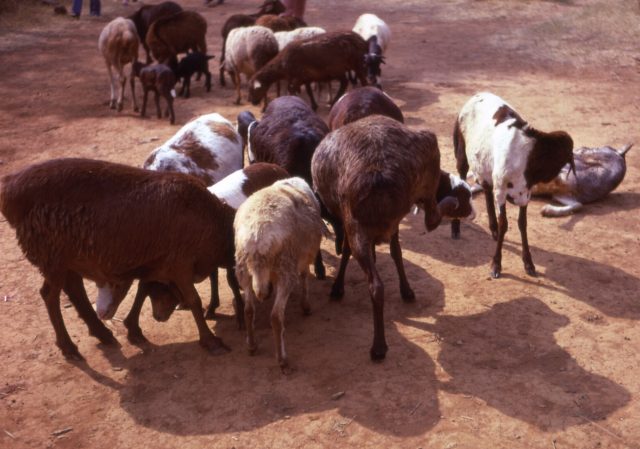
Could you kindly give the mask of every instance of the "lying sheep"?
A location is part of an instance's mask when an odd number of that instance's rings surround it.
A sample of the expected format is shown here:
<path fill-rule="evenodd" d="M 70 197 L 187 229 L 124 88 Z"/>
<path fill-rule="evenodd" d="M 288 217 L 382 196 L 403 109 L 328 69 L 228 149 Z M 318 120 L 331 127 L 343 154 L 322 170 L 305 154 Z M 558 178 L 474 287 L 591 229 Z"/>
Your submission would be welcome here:
<path fill-rule="evenodd" d="M 123 107 L 124 87 L 126 82 L 126 77 L 124 74 L 124 66 L 129 63 L 137 62 L 139 41 L 135 26 L 131 20 L 120 17 L 118 17 L 107 24 L 100 33 L 98 44 L 99 49 L 105 60 L 110 80 L 111 95 L 109 104 L 111 109 L 117 109 L 117 111 L 121 111 Z M 134 108 L 137 111 L 137 106 L 135 93 L 134 77 L 132 73 L 130 81 Z M 112 71 L 112 66 L 117 71 L 120 87 L 119 93 L 117 94 L 118 87 Z"/>
<path fill-rule="evenodd" d="M 202 314 L 202 304 L 193 283 L 204 279 L 218 266 L 234 267 L 226 262 L 233 259 L 232 209 L 210 194 L 202 183 L 193 177 L 178 173 L 160 173 L 107 162 L 82 159 L 57 159 L 30 166 L 4 178 L 0 192 L 0 210 L 17 234 L 18 242 L 26 257 L 43 274 L 44 282 L 40 291 L 56 334 L 56 343 L 67 358 L 82 360 L 64 325 L 60 308 L 60 292 L 73 285 L 78 289 L 82 278 L 90 279 L 101 285 L 129 285 L 134 278 L 170 285 L 191 309 L 200 335 L 200 344 L 213 354 L 225 353 L 228 349 L 208 328 Z M 85 295 L 70 297 L 81 317 L 89 325 L 90 332 L 106 344 L 116 343 L 112 333 L 100 322 Z M 117 302 L 102 316 L 109 319 L 118 307 Z"/>
<path fill-rule="evenodd" d="M 243 74 L 249 79 L 253 75 L 278 53 L 278 44 L 272 31 L 266 27 L 258 26 L 245 27 L 233 29 L 229 34 L 226 43 L 226 58 L 224 64 L 224 68 L 232 77 L 236 91 L 236 104 L 240 104 L 240 86 L 241 82 L 240 75 Z M 266 107 L 267 100 L 265 94 L 264 105 Z"/>
<path fill-rule="evenodd" d="M 354 26 L 353 31 L 359 34 L 368 43 L 368 52 L 366 56 L 366 60 L 368 65 L 368 80 L 370 84 L 381 88 L 380 79 L 381 74 L 380 65 L 385 62 L 383 54 L 385 53 L 391 39 L 391 32 L 387 24 L 377 16 L 369 13 L 365 13 L 358 18 Z"/>
<path fill-rule="evenodd" d="M 207 51 L 206 39 L 207 21 L 203 16 L 194 11 L 181 11 L 170 16 L 162 17 L 151 24 L 145 37 L 146 43 L 157 62 L 168 64 L 171 58 L 180 53 L 185 53 L 191 50 L 200 52 L 206 55 Z"/>
<path fill-rule="evenodd" d="M 532 276 L 536 274 L 528 243 L 526 212 L 532 189 L 536 184 L 553 180 L 565 164 L 570 164 L 574 173 L 573 140 L 564 130 L 547 133 L 532 128 L 510 105 L 496 95 L 487 92 L 474 95 L 462 108 L 455 125 L 453 137 L 457 168 L 461 178 L 465 180 L 470 169 L 473 173 L 476 181 L 484 190 L 491 233 L 497 244 L 491 265 L 491 276 L 497 279 L 501 273 L 501 251 L 508 224 L 506 213 L 506 200 L 520 207 L 518 225 L 522 238 L 522 257 L 526 273 Z M 459 237 L 460 223 L 455 219 L 452 223 L 452 236 Z M 499 216 L 496 220 L 495 203 L 499 209 Z"/>
<path fill-rule="evenodd" d="M 145 66 L 138 62 L 134 63 L 133 72 L 140 79 L 143 90 L 143 100 L 142 104 L 141 117 L 145 117 L 148 97 L 149 92 L 153 92 L 158 118 L 162 118 L 159 97 L 162 96 L 165 100 L 167 104 L 167 109 L 165 115 L 169 116 L 172 126 L 175 122 L 175 115 L 173 107 L 173 101 L 176 96 L 175 88 L 176 78 L 173 70 L 168 66 L 164 64 L 156 64 Z M 137 111 L 137 104 L 134 109 Z"/>
<path fill-rule="evenodd" d="M 249 163 L 264 162 L 274 163 L 282 167 L 293 176 L 299 176 L 311 184 L 311 159 L 316 148 L 328 132 L 327 125 L 309 107 L 303 100 L 294 96 L 284 96 L 276 99 L 269 104 L 260 122 L 247 110 L 238 116 L 238 127 L 243 138 L 247 143 Z M 325 270 L 320 251 L 315 263 L 315 273 L 320 280 L 325 278 Z M 336 235 L 340 232 L 338 228 Z"/>
<path fill-rule="evenodd" d="M 151 61 L 150 51 L 145 39 L 150 25 L 157 20 L 164 17 L 170 16 L 183 10 L 180 5 L 172 1 L 166 1 L 153 5 L 142 5 L 135 13 L 128 17 L 135 24 L 138 36 L 141 38 L 143 47 L 147 55 L 146 62 L 148 65 Z"/>
<path fill-rule="evenodd" d="M 340 80 L 340 87 L 332 104 L 343 94 L 347 86 L 346 72 L 354 71 L 363 86 L 367 84 L 366 75 L 365 55 L 367 51 L 367 44 L 360 36 L 352 32 L 333 32 L 318 35 L 305 40 L 292 42 L 263 67 L 255 73 L 249 82 L 249 99 L 254 106 L 267 97 L 266 93 L 271 85 L 280 80 L 285 80 L 290 94 L 294 94 L 300 91 L 300 87 L 304 84 L 313 109 L 317 110 L 317 103 L 308 85 L 312 82 L 327 82 L 333 80 Z"/>
<path fill-rule="evenodd" d="M 320 215 L 320 207 L 308 184 L 302 178 L 291 178 L 279 181 L 251 196 L 239 208 L 234 221 L 235 237 L 236 271 L 245 295 L 245 320 L 247 328 L 247 342 L 250 353 L 254 354 L 257 348 L 254 330 L 254 313 L 256 301 L 264 302 L 272 289 L 275 296 L 271 317 L 277 360 L 282 370 L 286 372 L 289 366 L 284 341 L 284 324 L 285 308 L 290 295 L 298 289 L 303 289 L 300 299 L 303 312 L 309 315 L 310 309 L 307 300 L 307 279 L 309 267 L 319 249 L 324 227 Z"/>
<path fill-rule="evenodd" d="M 261 16 L 267 14 L 279 14 L 285 11 L 284 5 L 278 0 L 265 0 L 256 13 L 248 15 L 242 14 L 236 14 L 231 16 L 226 20 L 221 29 L 222 43 L 222 48 L 221 52 L 219 77 L 221 86 L 226 86 L 224 75 L 224 64 L 226 57 L 225 52 L 228 35 L 235 28 L 252 26 L 256 24 L 256 20 Z"/>
<path fill-rule="evenodd" d="M 596 148 L 581 148 L 574 150 L 573 155 L 575 163 L 575 175 L 571 171 L 571 166 L 568 164 L 563 167 L 560 172 L 552 181 L 535 185 L 532 190 L 532 195 L 540 195 L 551 196 L 553 200 L 563 205 L 562 206 L 546 205 L 540 210 L 544 217 L 559 217 L 569 215 L 581 209 L 582 205 L 600 200 L 617 188 L 624 178 L 626 171 L 626 164 L 625 155 L 633 145 L 628 143 L 621 151 L 608 146 Z"/>
<path fill-rule="evenodd" d="M 439 225 L 443 215 L 456 216 L 459 202 L 450 197 L 439 203 L 435 199 L 440 179 L 440 156 L 436 136 L 428 131 L 413 131 L 391 118 L 374 115 L 343 126 L 327 135 L 315 151 L 312 162 L 313 186 L 322 201 L 331 214 L 342 221 L 345 232 L 340 268 L 330 293 L 333 298 L 343 297 L 345 269 L 352 253 L 367 275 L 374 314 L 374 339 L 370 354 L 372 360 L 381 360 L 386 356 L 387 348 L 384 331 L 383 309 L 384 305 L 384 287 L 375 266 L 375 245 L 384 242 L 390 242 L 391 254 L 399 274 L 401 297 L 407 302 L 416 300 L 405 274 L 399 240 L 399 223 L 410 210 L 413 204 L 420 204 L 425 211 L 425 226 L 429 232 Z"/>

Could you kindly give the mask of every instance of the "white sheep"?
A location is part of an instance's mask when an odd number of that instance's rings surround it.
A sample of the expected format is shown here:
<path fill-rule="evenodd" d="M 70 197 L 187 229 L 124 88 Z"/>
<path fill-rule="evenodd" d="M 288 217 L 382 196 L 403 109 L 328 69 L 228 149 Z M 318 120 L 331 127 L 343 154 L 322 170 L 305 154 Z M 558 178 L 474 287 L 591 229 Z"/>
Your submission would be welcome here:
<path fill-rule="evenodd" d="M 232 123 L 217 113 L 211 113 L 199 117 L 183 126 L 173 137 L 152 152 L 144 163 L 143 167 L 151 170 L 180 172 L 190 174 L 203 180 L 207 186 L 214 184 L 233 172 L 241 168 L 243 164 L 243 156 L 242 152 L 243 144 L 241 136 L 237 133 Z"/>
<path fill-rule="evenodd" d="M 308 314 L 310 310 L 307 301 L 307 279 L 310 264 L 314 261 L 325 228 L 320 216 L 320 206 L 309 186 L 302 178 L 289 178 L 276 183 L 253 194 L 239 207 L 234 221 L 235 239 L 236 271 L 239 282 L 244 291 L 245 303 L 245 321 L 247 328 L 247 342 L 250 353 L 254 353 L 257 348 L 254 333 L 254 313 L 256 301 L 264 301 L 269 295 L 271 287 L 275 296 L 274 306 L 271 312 L 271 320 L 275 343 L 277 360 L 284 373 L 289 368 L 284 342 L 284 314 L 289 295 L 298 288 L 302 288 L 301 305 L 304 313 Z"/>
<path fill-rule="evenodd" d="M 232 29 L 226 40 L 224 70 L 230 73 L 236 89 L 236 104 L 240 104 L 240 74 L 244 74 L 248 79 L 261 68 L 278 53 L 278 43 L 272 31 L 266 27 L 260 26 L 252 26 Z"/>
<path fill-rule="evenodd" d="M 362 36 L 365 41 L 369 41 L 371 37 L 375 36 L 378 44 L 381 48 L 383 53 L 385 53 L 391 40 L 391 32 L 388 26 L 384 21 L 374 14 L 366 13 L 359 16 L 352 30 Z"/>
<path fill-rule="evenodd" d="M 116 109 L 121 112 L 123 106 L 124 88 L 126 81 L 126 77 L 124 74 L 124 66 L 129 63 L 135 63 L 138 59 L 138 54 L 139 40 L 134 22 L 132 20 L 118 17 L 107 24 L 103 29 L 99 37 L 98 46 L 100 51 L 104 57 L 109 75 L 111 92 L 109 105 L 111 109 Z M 135 95 L 134 78 L 133 73 L 131 73 L 130 80 L 134 109 L 138 109 Z M 112 66 L 117 71 L 120 88 L 120 92 L 116 95 L 118 88 L 117 83 L 112 71 Z"/>
<path fill-rule="evenodd" d="M 280 52 L 287 45 L 291 42 L 299 40 L 303 40 L 310 37 L 326 33 L 326 30 L 320 27 L 303 27 L 288 31 L 283 31 L 275 32 L 274 35 L 277 41 Z"/>
<path fill-rule="evenodd" d="M 485 92 L 474 95 L 463 107 L 454 127 L 454 147 L 458 171 L 462 179 L 466 179 L 469 168 L 473 172 L 477 183 L 481 185 L 484 191 L 492 236 L 498 243 L 493 257 L 491 273 L 495 279 L 501 274 L 501 249 L 508 226 L 506 211 L 506 200 L 520 207 L 518 223 L 522 239 L 522 256 L 526 272 L 534 277 L 536 273 L 528 245 L 526 213 L 532 187 L 537 183 L 550 181 L 557 176 L 563 166 L 568 163 L 573 167 L 573 140 L 564 130 L 546 133 L 533 128 L 508 104 L 498 96 Z M 459 235 L 460 222 L 456 219 L 452 223 L 452 235 Z M 496 220 L 495 203 L 499 209 L 499 216 Z"/>

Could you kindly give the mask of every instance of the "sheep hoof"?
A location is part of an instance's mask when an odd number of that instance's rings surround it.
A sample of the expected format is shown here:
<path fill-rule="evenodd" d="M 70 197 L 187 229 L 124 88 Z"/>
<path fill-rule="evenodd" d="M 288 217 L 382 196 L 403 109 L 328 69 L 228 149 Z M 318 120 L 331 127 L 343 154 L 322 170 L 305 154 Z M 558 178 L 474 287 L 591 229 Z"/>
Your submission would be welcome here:
<path fill-rule="evenodd" d="M 247 347 L 248 353 L 251 357 L 252 356 L 256 354 L 258 348 L 256 344 L 254 343 L 247 343 Z"/>
<path fill-rule="evenodd" d="M 290 375 L 294 373 L 295 370 L 291 367 L 289 365 L 287 360 L 285 359 L 279 363 L 282 374 L 286 375 Z"/>
<path fill-rule="evenodd" d="M 134 112 L 139 112 L 139 107 L 134 107 Z"/>
<path fill-rule="evenodd" d="M 497 241 L 498 239 L 498 234 L 497 230 L 491 230 L 491 234 L 494 241 Z"/>
<path fill-rule="evenodd" d="M 407 288 L 401 288 L 401 296 L 404 302 L 407 303 L 414 303 L 415 301 L 415 294 L 411 288 L 409 287 L 405 287 Z"/>
<path fill-rule="evenodd" d="M 387 350 L 388 349 L 386 344 L 380 348 L 372 347 L 370 351 L 370 356 L 371 360 L 375 362 L 379 362 L 385 359 Z"/>
<path fill-rule="evenodd" d="M 492 263 L 491 276 L 493 279 L 497 279 L 500 277 L 501 273 L 501 266 L 498 264 Z"/>
<path fill-rule="evenodd" d="M 109 345 L 117 345 L 118 341 L 110 330 L 106 328 L 96 330 L 89 333 L 98 339 L 102 344 Z"/>
<path fill-rule="evenodd" d="M 344 295 L 344 286 L 342 285 L 338 285 L 334 283 L 331 290 L 330 297 L 332 300 L 337 301 L 342 299 Z"/>
<path fill-rule="evenodd" d="M 127 338 L 130 343 L 137 346 L 140 345 L 144 344 L 149 343 L 145 336 L 143 334 L 140 328 L 136 329 L 129 329 L 128 331 Z"/>
<path fill-rule="evenodd" d="M 215 320 L 216 318 L 215 308 L 210 306 L 205 310 L 204 316 L 205 320 Z"/>
<path fill-rule="evenodd" d="M 222 355 L 230 352 L 230 348 L 224 344 L 220 338 L 213 336 L 209 338 L 203 339 L 200 340 L 200 345 L 204 347 L 211 355 Z"/>
<path fill-rule="evenodd" d="M 460 232 L 461 231 L 452 229 L 451 236 L 452 239 L 455 240 L 459 240 L 460 238 Z"/>
<path fill-rule="evenodd" d="M 190 310 L 190 308 L 186 303 L 182 302 L 180 302 L 176 307 L 175 309 L 178 310 Z"/>
<path fill-rule="evenodd" d="M 112 102 L 109 103 L 110 110 L 111 109 L 116 109 L 116 103 L 112 101 Z"/>
<path fill-rule="evenodd" d="M 324 266 L 321 263 L 314 267 L 314 269 L 315 275 L 318 280 L 325 280 L 326 278 L 326 271 Z"/>
<path fill-rule="evenodd" d="M 123 105 L 122 103 L 118 103 L 117 106 L 117 111 L 120 112 L 123 110 Z"/>
<path fill-rule="evenodd" d="M 532 264 L 525 263 L 525 270 L 528 275 L 533 277 L 537 277 L 535 266 Z"/>
<path fill-rule="evenodd" d="M 58 345 L 66 359 L 72 361 L 76 361 L 81 362 L 85 360 L 83 356 L 79 352 L 76 345 L 72 343 L 67 344 L 69 345 L 62 345 L 58 344 Z"/>

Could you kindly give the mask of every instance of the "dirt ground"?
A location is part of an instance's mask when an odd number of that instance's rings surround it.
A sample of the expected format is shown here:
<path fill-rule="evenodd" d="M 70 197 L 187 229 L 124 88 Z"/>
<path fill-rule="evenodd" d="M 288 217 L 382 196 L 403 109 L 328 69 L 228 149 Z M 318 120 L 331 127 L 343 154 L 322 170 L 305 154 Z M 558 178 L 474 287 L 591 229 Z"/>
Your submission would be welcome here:
<path fill-rule="evenodd" d="M 166 323 L 155 323 L 146 304 L 140 324 L 151 344 L 139 348 L 128 343 L 122 320 L 132 303 L 131 293 L 109 325 L 122 346 L 105 348 L 92 338 L 65 297 L 63 313 L 69 331 L 87 362 L 68 363 L 55 346 L 53 330 L 38 294 L 42 277 L 21 255 L 12 229 L 0 219 L 0 447 L 5 448 L 322 448 L 326 447 L 481 448 L 607 448 L 640 447 L 640 268 L 638 264 L 640 236 L 640 149 L 628 153 L 628 174 L 619 189 L 605 200 L 567 218 L 543 219 L 539 213 L 544 201 L 534 200 L 529 209 L 529 237 L 539 277 L 527 277 L 522 266 L 515 208 L 508 208 L 511 224 L 504 253 L 502 279 L 489 279 L 489 260 L 494 248 L 482 199 L 477 199 L 478 219 L 462 226 L 462 240 L 451 241 L 447 225 L 427 235 L 420 216 L 408 216 L 402 223 L 401 236 L 407 273 L 418 300 L 413 304 L 403 304 L 388 247 L 380 246 L 377 264 L 386 286 L 385 325 L 390 349 L 384 363 L 371 363 L 368 352 L 372 339 L 372 315 L 366 280 L 355 261 L 349 267 L 344 300 L 330 303 L 328 294 L 338 263 L 331 238 L 323 242 L 329 280 L 310 280 L 311 317 L 303 317 L 294 299 L 287 310 L 287 348 L 295 372 L 285 377 L 276 366 L 266 304 L 258 312 L 259 352 L 252 358 L 246 353 L 244 333 L 236 329 L 226 281 L 221 280 L 222 317 L 210 326 L 233 350 L 225 356 L 211 357 L 197 345 L 197 331 L 190 313 L 178 312 Z M 332 30 L 349 29 L 362 12 L 374 12 L 386 20 L 394 34 L 383 71 L 384 88 L 400 105 L 410 126 L 430 128 L 438 134 L 444 169 L 454 170 L 450 132 L 457 113 L 472 93 L 489 90 L 505 98 L 539 130 L 567 129 L 577 146 L 640 144 L 639 4 L 635 1 L 508 1 L 308 0 L 306 22 Z M 49 6 L 29 6 L 0 14 L 0 176 L 50 157 L 80 156 L 140 165 L 151 151 L 193 117 L 215 111 L 233 120 L 240 110 L 257 108 L 233 104 L 234 90 L 217 85 L 207 94 L 199 81 L 192 86 L 192 99 L 176 101 L 177 123 L 134 115 L 128 91 L 124 111 L 118 114 L 107 107 L 109 91 L 106 70 L 97 49 L 98 33 L 111 18 L 132 13 L 138 5 L 104 0 L 101 18 L 88 17 L 88 1 L 80 20 L 51 15 Z M 229 0 L 218 8 L 205 8 L 199 0 L 181 1 L 207 18 L 209 52 L 220 56 L 220 26 L 230 14 L 254 11 L 256 0 Z M 207 282 L 197 286 L 205 301 L 210 297 Z M 86 282 L 90 298 L 96 294 L 93 284 Z M 325 118 L 329 109 L 323 104 L 318 112 Z"/>

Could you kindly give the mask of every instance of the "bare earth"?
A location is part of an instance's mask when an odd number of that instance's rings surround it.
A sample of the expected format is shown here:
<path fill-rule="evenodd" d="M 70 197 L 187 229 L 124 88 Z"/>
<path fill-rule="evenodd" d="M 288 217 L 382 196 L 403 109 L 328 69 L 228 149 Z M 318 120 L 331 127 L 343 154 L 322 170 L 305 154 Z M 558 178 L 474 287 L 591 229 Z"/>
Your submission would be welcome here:
<path fill-rule="evenodd" d="M 343 302 L 329 302 L 328 294 L 338 263 L 331 238 L 322 242 L 330 279 L 310 282 L 311 317 L 302 317 L 295 299 L 288 308 L 286 339 L 294 373 L 284 377 L 276 365 L 266 303 L 259 311 L 257 333 L 261 347 L 254 358 L 246 354 L 244 333 L 236 329 L 227 284 L 222 278 L 222 318 L 210 325 L 233 349 L 227 356 L 211 357 L 197 345 L 197 331 L 190 313 L 177 311 L 167 324 L 153 322 L 148 303 L 143 309 L 141 327 L 152 344 L 141 348 L 129 344 L 121 320 L 108 322 L 122 346 L 105 348 L 90 336 L 72 307 L 62 308 L 67 326 L 87 363 L 68 363 L 55 346 L 53 330 L 38 292 L 42 278 L 19 251 L 14 232 L 2 218 L 0 225 L 0 448 L 322 448 L 326 447 L 489 448 L 607 448 L 640 447 L 640 268 L 638 264 L 640 236 L 640 147 L 629 152 L 627 177 L 615 194 L 572 217 L 545 220 L 538 214 L 544 202 L 535 199 L 529 209 L 529 236 L 539 276 L 532 279 L 523 272 L 515 208 L 508 208 L 511 218 L 500 280 L 489 279 L 489 260 L 494 248 L 482 198 L 477 198 L 478 219 L 462 228 L 462 240 L 452 242 L 446 225 L 427 235 L 420 216 L 407 216 L 401 234 L 407 273 L 418 298 L 415 304 L 403 304 L 388 247 L 379 248 L 378 266 L 386 286 L 386 330 L 390 350 L 384 363 L 371 363 L 368 352 L 372 339 L 372 313 L 365 276 L 352 260 Z M 567 129 L 578 146 L 640 144 L 640 74 L 638 70 L 639 6 L 636 1 L 506 1 L 308 0 L 307 22 L 330 30 L 349 29 L 361 12 L 374 12 L 385 19 L 395 33 L 383 71 L 385 90 L 398 101 L 411 127 L 427 127 L 438 134 L 445 169 L 454 170 L 450 132 L 457 113 L 470 95 L 486 89 L 504 97 L 538 129 Z M 176 101 L 177 124 L 133 114 L 129 91 L 122 114 L 108 109 L 108 80 L 97 46 L 98 33 L 111 18 L 132 13 L 138 4 L 104 0 L 102 18 L 88 18 L 88 1 L 80 21 L 52 15 L 49 8 L 38 6 L 18 15 L 0 17 L 0 99 L 0 176 L 35 162 L 63 156 L 80 156 L 140 165 L 151 150 L 194 116 L 216 111 L 233 120 L 240 110 L 255 107 L 233 105 L 234 90 L 217 85 L 207 95 L 201 81 L 192 84 L 192 99 Z M 199 0 L 185 0 L 185 6 L 203 13 L 209 22 L 208 51 L 220 57 L 220 26 L 230 14 L 253 11 L 257 0 L 229 0 L 218 8 L 205 8 Z M 131 293 L 116 315 L 123 319 L 132 303 Z M 202 298 L 209 300 L 208 284 L 198 285 Z M 96 294 L 93 284 L 86 282 L 90 298 Z M 318 112 L 325 118 L 329 110 L 324 103 Z"/>

